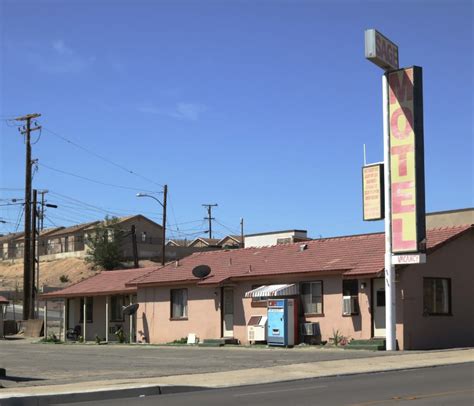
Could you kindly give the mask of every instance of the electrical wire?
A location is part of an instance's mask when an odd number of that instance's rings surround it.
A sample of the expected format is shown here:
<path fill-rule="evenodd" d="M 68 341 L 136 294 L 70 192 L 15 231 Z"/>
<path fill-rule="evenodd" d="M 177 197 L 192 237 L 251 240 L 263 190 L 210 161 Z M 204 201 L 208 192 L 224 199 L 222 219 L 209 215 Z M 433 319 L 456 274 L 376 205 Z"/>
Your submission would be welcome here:
<path fill-rule="evenodd" d="M 131 190 L 141 192 L 153 193 L 157 193 L 156 191 L 152 191 L 126 186 L 108 183 L 93 179 L 80 175 L 70 172 L 55 168 L 52 167 L 41 162 L 40 166 L 56 172 L 77 178 L 97 184 L 105 186 L 113 187 L 123 189 Z"/>
<path fill-rule="evenodd" d="M 214 221 L 221 226 L 232 233 L 234 235 L 239 235 L 239 233 L 234 230 L 231 229 L 217 220 L 215 219 Z"/>
<path fill-rule="evenodd" d="M 130 174 L 140 178 L 158 186 L 163 187 L 163 185 L 156 182 L 144 176 L 139 173 L 129 169 L 124 166 L 109 159 L 79 144 L 48 128 L 43 127 L 45 131 L 57 137 L 65 142 L 70 144 L 96 157 L 97 158 L 102 160 Z"/>

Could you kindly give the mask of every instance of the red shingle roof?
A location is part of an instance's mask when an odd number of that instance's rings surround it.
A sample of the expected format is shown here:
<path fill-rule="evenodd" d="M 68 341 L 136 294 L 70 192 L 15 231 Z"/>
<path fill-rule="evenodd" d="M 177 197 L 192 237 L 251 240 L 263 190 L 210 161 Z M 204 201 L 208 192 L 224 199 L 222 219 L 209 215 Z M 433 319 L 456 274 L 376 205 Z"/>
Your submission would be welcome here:
<path fill-rule="evenodd" d="M 146 268 L 131 269 L 112 271 L 103 271 L 100 273 L 75 284 L 69 286 L 61 290 L 41 295 L 41 298 L 47 299 L 50 298 L 76 297 L 81 296 L 95 296 L 113 294 L 123 294 L 136 292 L 136 286 L 126 286 L 126 283 L 132 280 L 142 276 L 156 269 L 156 267 L 148 267 Z"/>
<path fill-rule="evenodd" d="M 128 282 L 128 286 L 137 285 L 171 284 L 190 282 L 202 285 L 219 283 L 228 279 L 322 272 L 342 272 L 346 276 L 371 275 L 381 272 L 384 267 L 384 233 L 369 234 L 313 240 L 300 243 L 285 244 L 268 247 L 194 253 L 194 254 L 179 261 L 178 267 L 175 262 L 159 268 Z M 473 227 L 471 225 L 461 226 L 428 230 L 427 234 L 428 248 L 428 253 Z M 204 264 L 212 268 L 209 277 L 200 280 L 192 275 L 193 268 Z"/>
<path fill-rule="evenodd" d="M 283 244 L 269 247 L 237 249 L 196 253 L 179 261 L 178 265 L 171 263 L 163 267 L 153 267 L 114 271 L 104 271 L 92 277 L 61 290 L 43 295 L 43 298 L 88 296 L 134 293 L 139 285 L 173 285 L 181 283 L 196 283 L 200 285 L 216 284 L 229 279 L 276 276 L 280 275 L 331 272 L 342 273 L 346 276 L 373 275 L 383 271 L 384 263 L 384 233 L 376 233 L 314 240 L 301 243 Z M 474 227 L 467 225 L 461 226 L 428 230 L 428 253 L 429 253 Z M 211 273 L 207 278 L 200 280 L 192 275 L 193 268 L 205 264 L 211 268 Z"/>

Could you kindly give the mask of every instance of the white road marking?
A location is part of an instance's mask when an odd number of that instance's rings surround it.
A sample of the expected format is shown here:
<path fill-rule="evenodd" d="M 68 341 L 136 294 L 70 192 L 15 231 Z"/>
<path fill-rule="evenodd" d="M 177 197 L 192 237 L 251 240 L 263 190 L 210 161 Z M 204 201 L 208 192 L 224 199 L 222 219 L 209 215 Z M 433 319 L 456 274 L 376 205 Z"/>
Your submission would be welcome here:
<path fill-rule="evenodd" d="M 270 390 L 266 391 L 252 392 L 241 394 L 234 394 L 233 397 L 250 396 L 264 394 L 269 394 L 273 393 L 282 392 L 296 391 L 308 389 L 316 389 L 325 388 L 329 386 L 327 385 L 323 385 L 321 386 L 309 386 L 293 388 L 282 389 L 278 389 Z"/>

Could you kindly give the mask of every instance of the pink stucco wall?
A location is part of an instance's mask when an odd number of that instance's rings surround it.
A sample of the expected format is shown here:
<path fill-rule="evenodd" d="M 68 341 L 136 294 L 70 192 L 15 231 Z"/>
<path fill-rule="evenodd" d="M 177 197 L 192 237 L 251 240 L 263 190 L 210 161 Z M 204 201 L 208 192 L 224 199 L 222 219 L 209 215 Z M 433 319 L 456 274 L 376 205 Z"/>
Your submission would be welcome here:
<path fill-rule="evenodd" d="M 474 235 L 473 231 L 447 244 L 428 256 L 428 263 L 423 265 L 414 265 L 398 269 L 396 275 L 397 307 L 397 341 L 400 349 L 414 349 L 441 348 L 474 345 L 474 308 L 471 304 L 474 293 L 472 278 L 474 259 Z M 245 280 L 237 281 L 228 287 L 234 288 L 234 338 L 247 345 L 247 322 L 252 315 L 266 315 L 267 307 L 256 307 L 244 295 L 255 285 L 282 283 L 295 283 L 321 280 L 323 284 L 323 315 L 308 317 L 301 316 L 299 321 L 319 322 L 322 340 L 328 340 L 336 330 L 349 339 L 368 339 L 372 337 L 371 279 L 359 279 L 359 315 L 349 316 L 342 316 L 342 275 L 333 273 L 319 276 L 281 276 L 264 279 Z M 196 333 L 200 339 L 221 337 L 221 287 L 200 287 L 189 285 L 188 290 L 188 320 L 170 320 L 170 287 L 150 287 L 138 289 L 138 299 L 140 307 L 137 317 L 137 331 L 147 337 L 147 341 L 153 343 L 166 343 L 186 336 L 190 333 Z M 449 277 L 452 281 L 452 316 L 423 316 L 423 277 Z M 361 288 L 361 283 L 365 283 L 365 289 Z"/>
<path fill-rule="evenodd" d="M 192 286 L 179 286 L 188 289 L 188 318 L 184 320 L 170 320 L 170 287 L 147 287 L 138 290 L 138 301 L 140 305 L 137 316 L 137 339 L 143 342 L 158 343 L 167 343 L 183 337 L 187 337 L 189 333 L 195 333 L 201 340 L 207 338 L 220 338 L 220 288 L 205 288 Z"/>
<path fill-rule="evenodd" d="M 188 318 L 184 320 L 170 320 L 170 287 L 146 287 L 138 290 L 138 301 L 140 305 L 137 317 L 137 328 L 139 340 L 152 343 L 166 343 L 184 337 L 193 332 L 201 339 L 221 337 L 221 288 L 198 287 L 190 285 L 184 287 L 188 288 Z M 290 283 L 323 280 L 323 297 L 324 315 L 316 317 L 301 318 L 300 321 L 310 321 L 319 322 L 323 340 L 328 340 L 336 329 L 347 338 L 371 338 L 370 293 L 370 280 L 366 279 L 359 280 L 359 298 L 360 314 L 355 316 L 342 316 L 342 279 L 341 274 L 308 278 L 282 277 L 263 280 L 241 281 L 230 286 L 234 289 L 234 338 L 238 339 L 242 344 L 247 344 L 247 322 L 252 315 L 265 315 L 267 311 L 266 307 L 254 307 L 250 298 L 244 298 L 246 292 L 250 290 L 255 285 L 277 283 Z M 360 282 L 365 282 L 366 286 L 364 290 L 360 289 Z"/>
<path fill-rule="evenodd" d="M 471 231 L 429 255 L 426 264 L 409 266 L 401 272 L 401 285 L 403 292 L 403 298 L 402 302 L 404 313 L 404 340 L 406 349 L 423 349 L 474 346 L 474 307 L 472 303 L 474 295 L 474 233 Z M 430 277 L 451 278 L 452 316 L 429 316 L 423 315 L 423 277 Z"/>

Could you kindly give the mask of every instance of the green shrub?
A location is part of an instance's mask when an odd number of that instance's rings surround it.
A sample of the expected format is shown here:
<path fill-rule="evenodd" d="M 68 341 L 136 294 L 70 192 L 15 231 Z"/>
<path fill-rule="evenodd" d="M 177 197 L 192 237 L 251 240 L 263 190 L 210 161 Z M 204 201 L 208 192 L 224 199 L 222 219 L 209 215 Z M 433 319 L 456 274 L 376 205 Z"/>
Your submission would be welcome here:
<path fill-rule="evenodd" d="M 63 274 L 63 275 L 60 276 L 59 279 L 61 283 L 66 283 L 70 281 L 69 277 L 68 276 Z"/>
<path fill-rule="evenodd" d="M 39 341 L 49 343 L 59 343 L 62 341 L 53 333 L 52 333 L 47 336 L 49 337 L 45 337 Z"/>
<path fill-rule="evenodd" d="M 116 336 L 119 341 L 119 343 L 125 343 L 126 339 L 125 333 L 124 332 L 122 328 L 119 328 L 115 333 Z"/>

